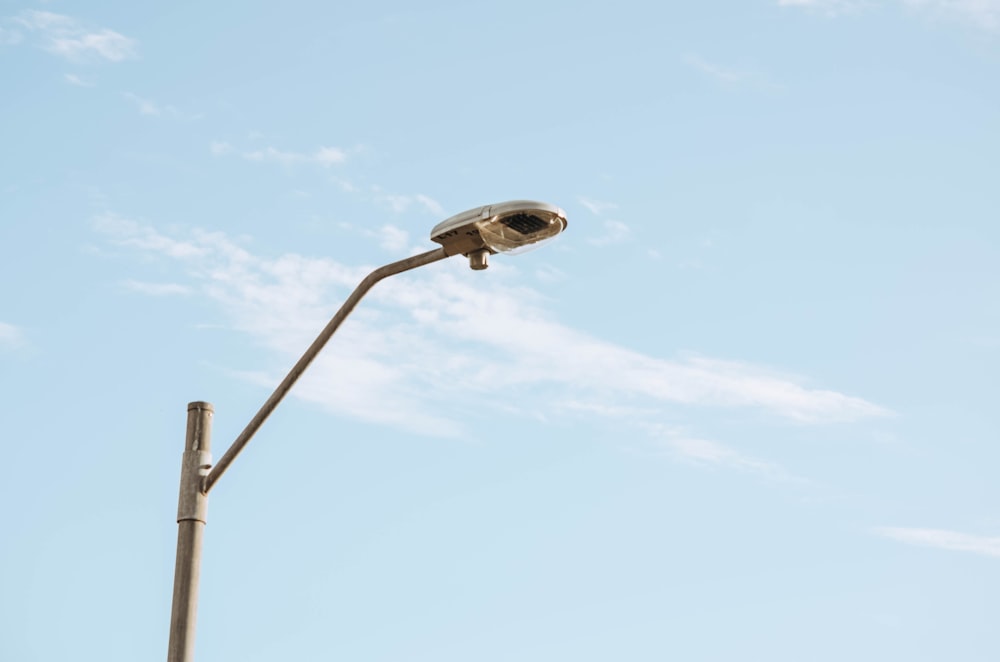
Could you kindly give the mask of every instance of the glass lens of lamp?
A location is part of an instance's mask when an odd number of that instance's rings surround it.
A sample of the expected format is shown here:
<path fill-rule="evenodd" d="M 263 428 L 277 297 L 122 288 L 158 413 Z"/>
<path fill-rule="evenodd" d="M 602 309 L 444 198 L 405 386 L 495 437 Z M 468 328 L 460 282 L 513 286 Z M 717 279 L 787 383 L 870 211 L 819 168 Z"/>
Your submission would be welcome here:
<path fill-rule="evenodd" d="M 485 244 L 493 251 L 503 254 L 532 247 L 559 234 L 565 228 L 565 220 L 559 216 L 546 212 L 529 212 L 525 213 L 508 214 L 480 221 L 476 225 Z"/>

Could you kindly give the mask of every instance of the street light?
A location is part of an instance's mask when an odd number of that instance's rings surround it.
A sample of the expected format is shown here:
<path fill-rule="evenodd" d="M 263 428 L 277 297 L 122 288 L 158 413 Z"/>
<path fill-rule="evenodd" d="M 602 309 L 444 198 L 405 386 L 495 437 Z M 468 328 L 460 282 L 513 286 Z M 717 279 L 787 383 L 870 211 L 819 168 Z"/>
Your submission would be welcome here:
<path fill-rule="evenodd" d="M 566 226 L 565 213 L 559 208 L 545 203 L 528 201 L 512 201 L 469 210 L 449 218 L 435 226 L 431 233 L 432 240 L 442 244 L 448 256 L 460 253 L 469 256 L 471 268 L 475 270 L 485 269 L 488 265 L 488 255 L 500 252 L 514 252 L 536 246 L 560 233 Z"/>
<path fill-rule="evenodd" d="M 213 408 L 210 403 L 198 401 L 189 403 L 185 447 L 182 463 L 177 520 L 178 536 L 168 654 L 168 662 L 193 662 L 197 598 L 204 527 L 207 520 L 207 494 L 366 293 L 382 279 L 459 254 L 468 256 L 472 270 L 487 269 L 489 254 L 516 252 L 539 244 L 558 235 L 567 225 L 564 210 L 546 203 L 531 201 L 511 201 L 476 208 L 451 217 L 434 227 L 430 237 L 442 247 L 377 268 L 363 279 L 217 463 L 213 467 L 210 452 L 211 423 Z"/>

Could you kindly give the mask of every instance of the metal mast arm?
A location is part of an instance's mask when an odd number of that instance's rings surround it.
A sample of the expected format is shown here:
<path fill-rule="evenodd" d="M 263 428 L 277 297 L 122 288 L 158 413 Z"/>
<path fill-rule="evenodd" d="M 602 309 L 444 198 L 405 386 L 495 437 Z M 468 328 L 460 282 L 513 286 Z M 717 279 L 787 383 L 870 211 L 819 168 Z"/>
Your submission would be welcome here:
<path fill-rule="evenodd" d="M 237 456 L 311 363 L 361 299 L 375 284 L 387 277 L 438 261 L 448 257 L 444 247 L 386 265 L 375 270 L 362 280 L 306 351 L 220 459 L 204 478 L 201 492 L 207 494 Z"/>

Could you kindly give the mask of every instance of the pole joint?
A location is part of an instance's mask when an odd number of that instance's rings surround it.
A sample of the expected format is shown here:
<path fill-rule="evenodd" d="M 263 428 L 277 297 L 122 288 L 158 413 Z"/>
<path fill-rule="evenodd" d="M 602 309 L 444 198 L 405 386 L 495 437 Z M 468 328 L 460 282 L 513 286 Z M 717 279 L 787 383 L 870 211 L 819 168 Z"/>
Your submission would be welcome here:
<path fill-rule="evenodd" d="M 212 461 L 210 450 L 211 441 L 210 436 L 211 420 L 214 410 L 210 403 L 198 401 L 188 404 L 188 425 L 185 449 L 183 454 L 177 516 L 178 523 L 191 520 L 207 523 L 207 493 L 204 488 L 205 478 L 211 469 Z"/>
<path fill-rule="evenodd" d="M 177 523 L 188 520 L 193 520 L 207 523 L 207 507 L 208 501 L 207 494 L 204 490 L 204 479 L 211 467 L 211 454 L 206 451 L 184 451 L 182 459 L 181 482 L 179 494 L 177 517 Z"/>

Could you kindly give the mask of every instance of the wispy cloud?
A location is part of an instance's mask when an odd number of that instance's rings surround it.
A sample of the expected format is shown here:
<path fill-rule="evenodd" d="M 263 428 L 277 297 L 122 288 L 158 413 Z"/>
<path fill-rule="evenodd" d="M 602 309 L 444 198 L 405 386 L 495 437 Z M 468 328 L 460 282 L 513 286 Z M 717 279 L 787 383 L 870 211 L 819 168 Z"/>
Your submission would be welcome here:
<path fill-rule="evenodd" d="M 130 92 L 126 92 L 122 95 L 130 101 L 134 103 L 142 115 L 155 116 L 159 116 L 165 113 L 175 115 L 177 114 L 176 109 L 171 106 L 166 106 L 162 107 L 150 100 L 138 96 Z"/>
<path fill-rule="evenodd" d="M 778 0 L 778 6 L 802 8 L 823 13 L 829 16 L 835 16 L 875 6 L 896 5 L 911 11 L 916 14 L 934 20 L 946 20 L 959 22 L 991 32 L 1000 32 L 1000 0 Z"/>
<path fill-rule="evenodd" d="M 373 233 L 378 239 L 379 245 L 384 249 L 395 254 L 400 254 L 407 248 L 409 241 L 409 232 L 392 225 L 388 224 L 381 227 L 377 232 Z"/>
<path fill-rule="evenodd" d="M 362 145 L 346 149 L 338 147 L 322 146 L 312 151 L 290 151 L 269 146 L 252 149 L 241 149 L 226 141 L 214 141 L 209 144 L 209 152 L 216 157 L 234 156 L 249 162 L 277 164 L 287 168 L 302 165 L 311 165 L 327 169 L 346 163 L 351 156 L 364 151 Z M 344 193 L 359 197 L 376 206 L 396 214 L 401 214 L 416 210 L 442 218 L 446 213 L 443 206 L 431 196 L 423 193 L 406 194 L 389 191 L 377 185 L 358 184 L 342 176 L 337 170 L 328 180 Z M 255 131 L 250 140 L 259 140 L 263 136 Z"/>
<path fill-rule="evenodd" d="M 684 62 L 696 69 L 716 79 L 729 83 L 740 82 L 746 75 L 731 69 L 725 68 L 710 62 L 699 56 L 690 54 L 683 57 Z"/>
<path fill-rule="evenodd" d="M 1000 0 L 899 0 L 902 4 L 923 14 L 930 17 L 960 21 L 988 31 L 1000 31 Z"/>
<path fill-rule="evenodd" d="M 0 22 L 0 45 L 14 45 L 20 43 L 23 38 L 21 34 L 18 30 L 6 27 Z"/>
<path fill-rule="evenodd" d="M 597 246 L 603 246 L 625 242 L 631 235 L 631 230 L 625 223 L 615 220 L 608 220 L 603 223 L 603 232 L 596 236 L 591 237 L 587 239 L 588 243 Z"/>
<path fill-rule="evenodd" d="M 209 149 L 212 155 L 216 156 L 220 156 L 228 154 L 236 153 L 232 145 L 226 142 L 218 141 L 214 141 L 209 144 Z"/>
<path fill-rule="evenodd" d="M 115 62 L 136 57 L 137 41 L 110 29 L 93 27 L 69 16 L 46 11 L 26 10 L 16 16 L 5 20 L 0 37 L 7 43 L 19 43 L 25 34 L 36 36 L 45 50 L 72 61 L 103 60 Z"/>
<path fill-rule="evenodd" d="M 338 187 L 342 191 L 346 193 L 356 193 L 360 190 L 358 186 L 349 180 L 339 177 L 331 177 L 330 181 Z"/>
<path fill-rule="evenodd" d="M 778 0 L 777 4 L 780 6 L 791 7 L 799 7 L 822 12 L 832 16 L 857 10 L 871 3 L 871 0 Z"/>
<path fill-rule="evenodd" d="M 93 223 L 95 229 L 102 233 L 115 237 L 117 242 L 121 245 L 145 251 L 162 254 L 168 257 L 182 259 L 200 257 L 207 255 L 207 249 L 198 242 L 186 242 L 173 239 L 161 233 L 146 225 L 111 213 L 105 213 L 94 218 Z"/>
<path fill-rule="evenodd" d="M 567 277 L 566 273 L 559 269 L 551 265 L 541 265 L 536 269 L 535 276 L 542 282 L 552 283 L 564 281 Z"/>
<path fill-rule="evenodd" d="M 804 482 L 799 478 L 793 477 L 777 464 L 753 457 L 730 446 L 717 441 L 694 436 L 685 428 L 653 422 L 660 412 L 656 407 L 641 407 L 604 402 L 568 400 L 558 403 L 556 410 L 619 420 L 621 424 L 639 430 L 654 441 L 654 448 L 657 452 L 688 463 L 707 468 L 720 468 L 755 474 L 769 479 L 787 482 Z"/>
<path fill-rule="evenodd" d="M 323 167 L 329 167 L 343 163 L 347 160 L 347 154 L 344 150 L 334 147 L 322 146 L 311 152 L 303 152 L 285 151 L 269 146 L 262 149 L 244 150 L 237 149 L 227 142 L 215 141 L 210 144 L 210 151 L 214 156 L 234 155 L 248 161 L 262 163 L 276 163 L 285 167 L 301 164 L 311 164 Z"/>
<path fill-rule="evenodd" d="M 376 204 L 389 209 L 396 213 L 403 213 L 415 207 L 436 216 L 443 216 L 445 212 L 443 206 L 428 195 L 422 194 L 407 195 L 403 194 L 389 193 L 376 186 L 372 190 Z"/>
<path fill-rule="evenodd" d="M 154 283 L 131 280 L 126 280 L 123 284 L 128 290 L 147 295 L 154 296 L 165 296 L 186 295 L 191 293 L 191 288 L 187 286 L 175 283 Z"/>
<path fill-rule="evenodd" d="M 149 117 L 157 117 L 168 118 L 178 120 L 197 120 L 202 118 L 202 115 L 184 112 L 172 105 L 166 104 L 161 104 L 147 98 L 141 97 L 131 92 L 123 92 L 122 96 L 136 106 L 140 114 Z"/>
<path fill-rule="evenodd" d="M 614 203 L 599 201 L 584 197 L 580 197 L 579 201 L 587 210 L 596 215 L 601 215 L 608 211 L 616 210 L 618 206 Z"/>
<path fill-rule="evenodd" d="M 328 147 L 320 147 L 312 156 L 312 160 L 316 163 L 323 166 L 329 166 L 341 163 L 346 160 L 346 153 L 342 150 L 338 148 Z"/>
<path fill-rule="evenodd" d="M 728 445 L 715 441 L 691 436 L 679 431 L 670 431 L 658 435 L 664 439 L 663 445 L 674 457 L 702 466 L 734 470 L 754 474 L 772 480 L 786 482 L 803 483 L 803 479 L 791 475 L 775 463 L 752 457 Z"/>
<path fill-rule="evenodd" d="M 0 322 L 0 349 L 11 349 L 20 346 L 23 342 L 24 337 L 22 331 L 17 327 L 8 323 Z"/>
<path fill-rule="evenodd" d="M 69 83 L 76 86 L 81 87 L 91 87 L 94 85 L 89 82 L 74 74 L 64 74 L 64 79 Z"/>
<path fill-rule="evenodd" d="M 422 193 L 412 194 L 404 194 L 387 191 L 379 185 L 363 186 L 339 177 L 331 177 L 330 181 L 345 193 L 358 196 L 376 206 L 396 214 L 404 214 L 414 210 L 437 217 L 441 220 L 446 216 L 446 212 L 442 204 L 430 196 Z"/>
<path fill-rule="evenodd" d="M 1000 557 L 1000 537 L 992 537 L 980 536 L 948 530 L 938 529 L 894 527 L 883 527 L 874 529 L 876 534 L 903 543 L 934 548 L 951 551 L 965 552 L 994 557 Z"/>
<path fill-rule="evenodd" d="M 458 434 L 462 424 L 447 413 L 491 402 L 503 410 L 541 416 L 569 400 L 583 407 L 643 407 L 655 412 L 677 407 L 754 408 L 778 417 L 808 424 L 849 421 L 888 413 L 867 400 L 828 390 L 809 388 L 797 380 L 752 364 L 693 356 L 671 359 L 647 355 L 594 338 L 549 318 L 540 295 L 518 281 L 516 270 L 497 270 L 488 281 L 471 279 L 464 265 L 448 261 L 379 284 L 296 392 L 343 415 L 386 423 L 429 434 Z M 234 327 L 272 350 L 282 368 L 306 346 L 343 299 L 368 271 L 329 260 L 292 254 L 270 257 L 252 254 L 224 234 L 195 230 L 181 240 L 143 224 L 106 214 L 95 220 L 95 227 L 116 244 L 178 261 L 191 279 L 188 287 L 222 306 Z M 724 457 L 731 463 L 745 461 L 707 445 L 677 446 L 689 455 Z M 534 396 L 512 401 L 503 394 L 528 392 Z M 273 385 L 279 375 L 258 378 Z"/>
<path fill-rule="evenodd" d="M 161 115 L 164 111 L 158 105 L 151 101 L 140 97 L 127 91 L 123 96 L 133 102 L 139 110 L 140 114 L 146 115 L 157 116 Z"/>
<path fill-rule="evenodd" d="M 760 89 L 775 89 L 779 86 L 770 81 L 763 75 L 754 71 L 738 69 L 718 64 L 710 61 L 699 55 L 690 53 L 683 56 L 683 62 L 697 71 L 723 84 L 731 86 L 746 85 Z"/>

